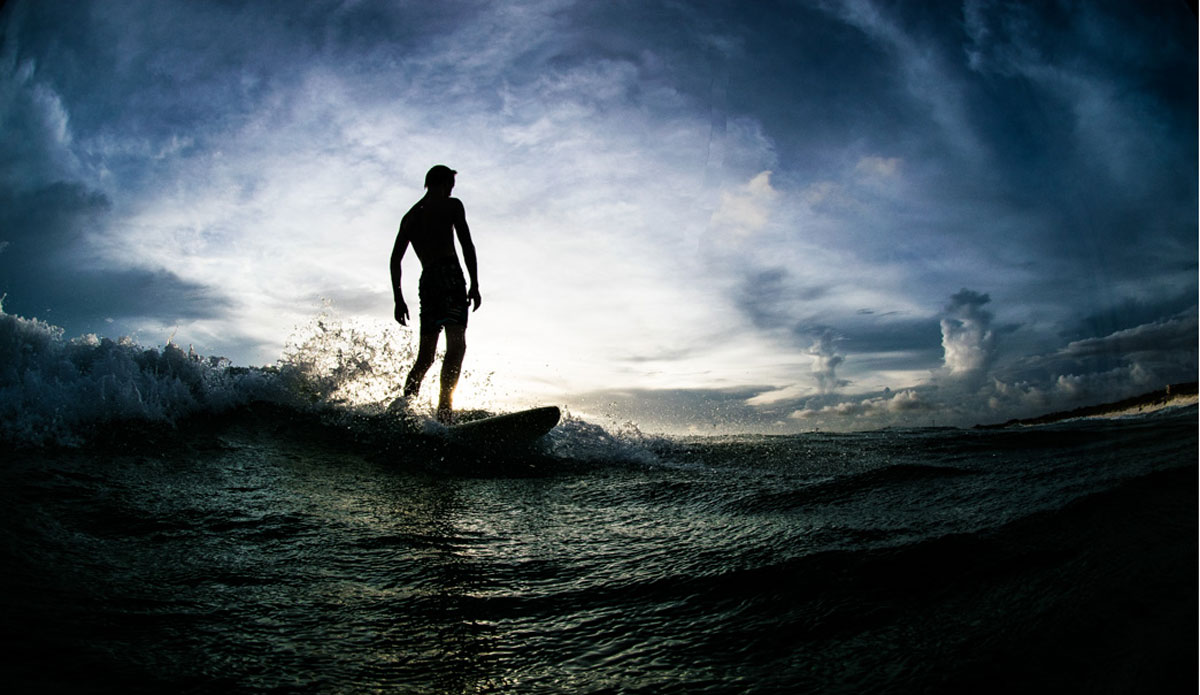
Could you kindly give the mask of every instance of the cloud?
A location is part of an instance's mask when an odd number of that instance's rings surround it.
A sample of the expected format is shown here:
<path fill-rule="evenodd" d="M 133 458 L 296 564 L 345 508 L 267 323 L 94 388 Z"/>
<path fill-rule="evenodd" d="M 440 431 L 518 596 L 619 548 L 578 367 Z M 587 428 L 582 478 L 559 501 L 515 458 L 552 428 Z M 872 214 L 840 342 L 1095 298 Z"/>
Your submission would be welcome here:
<path fill-rule="evenodd" d="M 1099 356 L 1122 355 L 1134 356 L 1147 352 L 1166 352 L 1195 350 L 1198 326 L 1196 313 L 1194 308 L 1188 315 L 1170 318 L 1164 321 L 1143 324 L 1133 328 L 1121 330 L 1106 336 L 1073 341 L 1060 351 L 1061 356 L 1073 358 L 1083 358 Z"/>
<path fill-rule="evenodd" d="M 943 317 L 940 321 L 944 354 L 943 365 L 951 376 L 966 380 L 981 377 L 993 358 L 994 336 L 991 328 L 992 314 L 982 308 L 990 301 L 990 297 L 964 288 L 952 296 L 950 304 L 946 306 Z"/>
<path fill-rule="evenodd" d="M 1165 383 L 1194 380 L 1197 356 L 1197 308 L 1193 305 L 1189 309 L 1104 335 L 1070 341 L 1043 353 L 1010 357 L 996 371 L 995 378 L 1014 383 L 1051 383 L 1066 375 L 1129 373 L 1150 376 Z"/>
<path fill-rule="evenodd" d="M 184 281 L 168 267 L 146 267 L 136 258 L 106 258 L 100 247 L 113 221 L 114 200 L 101 186 L 102 178 L 80 153 L 84 146 L 75 132 L 74 120 L 65 95 L 46 78 L 53 63 L 35 58 L 18 59 L 18 42 L 9 25 L 0 60 L 7 73 L 0 80 L 0 117 L 6 136 L 1 153 L 6 165 L 0 174 L 0 288 L 6 311 L 49 320 L 73 333 L 101 332 L 120 319 L 149 318 L 169 324 L 179 319 L 211 317 L 231 308 L 231 302 L 199 283 Z"/>
<path fill-rule="evenodd" d="M 788 396 L 801 404 L 793 409 L 789 418 L 820 427 L 838 427 L 839 418 L 849 418 L 860 429 L 897 425 L 925 424 L 930 421 L 957 426 L 992 423 L 1118 400 L 1161 388 L 1166 384 L 1195 380 L 1197 357 L 1197 315 L 1194 307 L 1184 313 L 1094 339 L 1074 341 L 1046 355 L 1021 358 L 995 367 L 995 375 L 977 371 L 949 381 L 933 378 L 909 388 L 854 395 L 815 397 L 798 391 L 770 393 L 748 402 L 786 408 Z M 985 303 L 983 294 L 958 292 L 952 305 L 961 313 L 977 313 Z"/>
<path fill-rule="evenodd" d="M 1192 381 L 1196 379 L 1198 319 L 1195 306 L 1184 312 L 1098 337 L 1072 341 L 1048 354 L 1023 357 L 999 371 L 982 393 L 999 420 L 1030 416 L 1092 404 L 1115 401 L 1162 387 L 1167 384 Z"/>
<path fill-rule="evenodd" d="M 60 258 L 68 254 L 84 240 L 86 231 L 96 227 L 113 206 L 105 193 L 91 189 L 78 182 L 58 181 L 28 190 L 0 187 L 0 232 L 12 246 L 11 253 L 19 256 L 20 264 L 40 266 L 52 258 Z M 19 266 L 14 266 L 9 272 L 19 270 Z"/>
<path fill-rule="evenodd" d="M 812 387 L 798 384 L 793 384 L 780 388 L 772 389 L 757 393 L 746 399 L 746 404 L 754 407 L 769 406 L 774 406 L 775 404 L 793 402 L 805 396 L 810 396 L 813 392 Z"/>
<path fill-rule="evenodd" d="M 990 384 L 986 394 L 987 405 L 991 412 L 990 417 L 981 413 L 977 419 L 1002 422 L 1009 419 L 1034 416 L 1066 410 L 1081 406 L 1112 402 L 1162 388 L 1167 384 L 1195 379 L 1194 372 L 1173 378 L 1134 360 L 1107 370 L 1078 373 L 1060 374 L 1048 381 L 1005 381 L 997 378 Z"/>
<path fill-rule="evenodd" d="M 104 330 L 106 319 L 152 318 L 164 322 L 214 316 L 233 306 L 230 301 L 202 284 L 185 281 L 169 269 L 106 263 L 90 243 L 109 221 L 112 204 L 106 195 L 76 182 L 57 182 L 28 191 L 16 191 L 0 186 L 0 232 L 6 236 L 0 259 L 0 293 L 6 294 L 6 311 L 26 316 L 43 318 L 75 333 Z"/>
<path fill-rule="evenodd" d="M 855 171 L 860 174 L 870 177 L 891 178 L 898 174 L 901 164 L 901 159 L 896 157 L 890 157 L 868 156 L 859 160 L 855 167 Z"/>
<path fill-rule="evenodd" d="M 894 393 L 888 392 L 883 395 L 853 400 L 848 400 L 815 408 L 801 408 L 792 412 L 788 417 L 795 420 L 812 420 L 822 418 L 848 417 L 867 421 L 866 427 L 877 427 L 896 420 L 897 416 L 909 416 L 934 410 L 936 406 L 925 400 L 917 390 L 907 389 Z"/>
<path fill-rule="evenodd" d="M 901 80 L 900 84 L 938 127 L 938 135 L 959 152 L 973 158 L 979 156 L 980 143 L 970 124 L 965 94 L 954 65 L 932 42 L 913 31 L 895 8 L 881 9 L 877 3 L 861 0 L 850 0 L 839 5 L 836 11 L 843 20 L 859 29 L 875 40 L 877 48 L 884 50 L 893 58 L 895 69 Z"/>
<path fill-rule="evenodd" d="M 78 179 L 84 168 L 72 148 L 75 143 L 70 116 L 59 92 L 39 76 L 38 61 L 32 58 L 18 59 L 17 40 L 10 36 L 0 46 L 0 121 L 5 129 L 0 148 L 0 190 L 11 196 L 57 182 Z"/>
<path fill-rule="evenodd" d="M 769 221 L 773 203 L 780 195 L 770 184 L 771 171 L 764 171 L 756 175 L 745 184 L 722 192 L 720 205 L 711 217 L 710 228 L 738 239 L 744 239 L 765 227 Z"/>
<path fill-rule="evenodd" d="M 847 381 L 838 379 L 836 375 L 836 368 L 845 361 L 845 356 L 838 353 L 836 345 L 836 337 L 832 330 L 825 330 L 816 339 L 807 352 L 813 357 L 812 371 L 818 385 L 818 393 L 823 394 L 833 393 L 841 386 L 847 385 Z"/>

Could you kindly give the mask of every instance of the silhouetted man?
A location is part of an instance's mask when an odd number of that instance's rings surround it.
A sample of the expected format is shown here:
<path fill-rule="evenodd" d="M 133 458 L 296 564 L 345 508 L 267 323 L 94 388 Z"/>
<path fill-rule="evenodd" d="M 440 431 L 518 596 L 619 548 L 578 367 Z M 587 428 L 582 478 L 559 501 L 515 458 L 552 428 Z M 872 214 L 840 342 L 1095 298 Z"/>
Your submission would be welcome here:
<path fill-rule="evenodd" d="M 440 331 L 445 328 L 447 343 L 441 374 L 437 419 L 448 424 L 452 417 L 452 396 L 458 380 L 466 347 L 465 336 L 470 302 L 476 311 L 482 302 L 478 286 L 476 253 L 465 218 L 465 211 L 461 201 L 450 196 L 457 172 L 440 164 L 429 169 L 425 181 L 426 195 L 403 216 L 390 261 L 391 277 L 395 302 L 395 320 L 406 326 L 409 314 L 401 289 L 401 262 L 410 243 L 423 267 L 419 283 L 420 314 L 420 340 L 416 361 L 407 377 L 404 389 L 405 399 L 417 394 L 423 379 L 434 360 Z M 470 279 L 469 292 L 466 286 L 454 243 L 457 236 Z"/>

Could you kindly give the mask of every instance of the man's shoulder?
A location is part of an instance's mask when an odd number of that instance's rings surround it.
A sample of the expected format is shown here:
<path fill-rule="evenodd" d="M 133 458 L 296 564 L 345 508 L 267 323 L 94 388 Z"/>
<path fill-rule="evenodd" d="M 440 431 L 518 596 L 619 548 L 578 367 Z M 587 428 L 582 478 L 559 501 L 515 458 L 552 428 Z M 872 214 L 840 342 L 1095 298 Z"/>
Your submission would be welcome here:
<path fill-rule="evenodd" d="M 418 202 L 412 209 L 415 210 L 422 208 L 426 209 L 432 212 L 436 212 L 448 209 L 460 209 L 464 206 L 458 198 L 451 197 L 439 198 L 431 197 L 427 197 Z"/>
<path fill-rule="evenodd" d="M 410 207 L 408 211 L 404 214 L 402 218 L 402 222 L 410 219 L 419 211 L 422 206 L 423 201 L 418 201 Z"/>
<path fill-rule="evenodd" d="M 459 199 L 450 197 L 440 199 L 427 202 L 427 208 L 430 214 L 440 219 L 447 219 L 454 221 L 464 216 L 464 208 L 463 204 Z"/>

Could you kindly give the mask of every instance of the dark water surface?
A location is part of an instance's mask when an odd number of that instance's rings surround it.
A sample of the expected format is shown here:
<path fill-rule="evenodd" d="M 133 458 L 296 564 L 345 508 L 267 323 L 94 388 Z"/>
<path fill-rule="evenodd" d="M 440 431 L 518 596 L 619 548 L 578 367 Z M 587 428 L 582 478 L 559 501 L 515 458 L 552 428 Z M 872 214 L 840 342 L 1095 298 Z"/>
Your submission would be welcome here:
<path fill-rule="evenodd" d="M 1195 407 L 1135 418 L 991 431 L 935 430 L 678 440 L 615 437 L 580 422 L 566 422 L 537 452 L 480 454 L 447 448 L 434 436 L 389 431 L 377 422 L 343 425 L 282 408 L 249 407 L 164 428 L 116 424 L 88 445 L 17 449 L 0 469 L 3 581 L 0 603 L 6 689 L 12 692 L 813 693 L 1058 691 L 1100 693 L 1196 692 L 1197 678 L 1197 417 Z"/>

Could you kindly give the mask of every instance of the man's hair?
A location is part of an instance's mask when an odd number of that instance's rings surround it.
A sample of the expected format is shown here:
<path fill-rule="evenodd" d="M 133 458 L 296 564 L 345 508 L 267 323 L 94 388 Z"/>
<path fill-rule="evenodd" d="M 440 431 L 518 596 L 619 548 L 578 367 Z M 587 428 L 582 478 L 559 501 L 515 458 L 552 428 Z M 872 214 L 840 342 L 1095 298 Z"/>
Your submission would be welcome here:
<path fill-rule="evenodd" d="M 457 172 L 444 165 L 439 164 L 432 167 L 428 172 L 425 179 L 425 187 L 428 188 L 441 185 L 447 185 L 452 183 Z"/>

